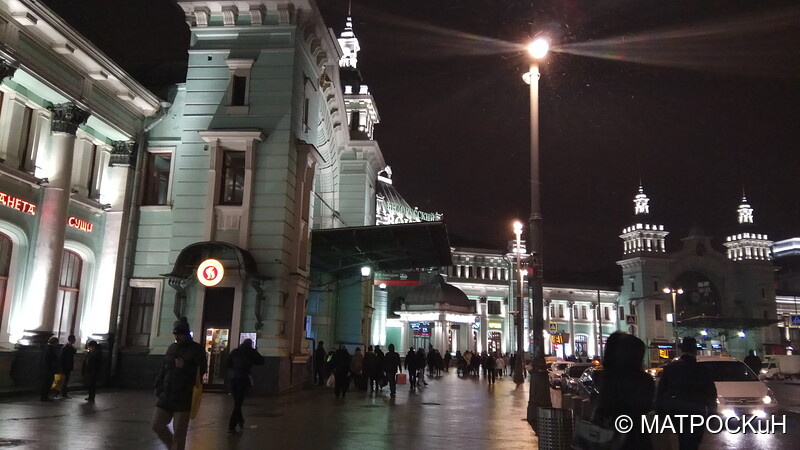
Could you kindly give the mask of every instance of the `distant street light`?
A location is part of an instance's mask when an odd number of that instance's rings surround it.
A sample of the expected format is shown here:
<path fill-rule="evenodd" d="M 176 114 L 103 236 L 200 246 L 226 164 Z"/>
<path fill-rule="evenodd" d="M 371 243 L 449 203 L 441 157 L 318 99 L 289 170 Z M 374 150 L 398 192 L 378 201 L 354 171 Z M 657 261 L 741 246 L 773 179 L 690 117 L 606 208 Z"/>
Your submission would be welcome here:
<path fill-rule="evenodd" d="M 546 40 L 540 38 L 527 45 L 531 57 L 529 73 L 523 75 L 523 80 L 530 85 L 530 119 L 531 137 L 530 144 L 531 156 L 530 160 L 531 170 L 531 210 L 529 235 L 532 275 L 528 283 L 532 285 L 533 309 L 533 320 L 532 325 L 534 343 L 527 419 L 535 428 L 538 407 L 551 407 L 550 392 L 546 364 L 544 356 L 543 315 L 542 226 L 539 157 L 539 135 L 538 82 L 540 76 L 538 64 L 538 60 L 546 56 L 549 46 Z M 524 357 L 524 353 L 520 353 L 517 358 Z"/>
<path fill-rule="evenodd" d="M 676 354 L 678 349 L 679 341 L 677 325 L 678 317 L 676 306 L 676 295 L 684 292 L 682 288 L 675 289 L 673 288 L 665 287 L 662 291 L 667 294 L 671 294 L 672 300 L 672 314 L 673 316 L 672 323 L 674 335 L 674 342 Z"/>
<path fill-rule="evenodd" d="M 524 384 L 524 344 L 523 301 L 524 297 L 523 282 L 523 273 L 521 269 L 522 250 L 521 245 L 521 237 L 523 226 L 521 222 L 515 221 L 513 225 L 514 232 L 516 236 L 516 269 L 519 286 L 519 293 L 517 297 L 516 327 L 517 343 L 517 356 L 515 361 L 514 376 L 514 382 L 518 385 Z"/>

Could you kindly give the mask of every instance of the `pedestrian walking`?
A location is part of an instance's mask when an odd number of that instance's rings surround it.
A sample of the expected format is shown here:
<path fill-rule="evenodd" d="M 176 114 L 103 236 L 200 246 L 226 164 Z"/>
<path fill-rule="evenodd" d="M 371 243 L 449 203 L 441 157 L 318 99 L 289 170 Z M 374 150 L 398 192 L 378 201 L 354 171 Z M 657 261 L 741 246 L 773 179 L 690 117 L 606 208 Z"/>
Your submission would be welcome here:
<path fill-rule="evenodd" d="M 745 357 L 743 362 L 758 376 L 762 367 L 762 362 L 760 358 L 755 355 L 755 350 L 749 350 L 749 353 L 747 357 Z"/>
<path fill-rule="evenodd" d="M 331 363 L 333 372 L 335 379 L 335 394 L 336 398 L 343 397 L 347 395 L 349 384 L 349 377 L 351 360 L 351 356 L 343 344 L 340 344 L 339 347 L 333 355 Z"/>
<path fill-rule="evenodd" d="M 62 376 L 62 381 L 63 383 L 60 394 L 63 399 L 73 398 L 68 393 L 68 386 L 72 371 L 74 370 L 74 359 L 77 351 L 74 346 L 76 339 L 75 335 L 69 335 L 67 339 L 67 343 L 62 347 L 59 356 L 59 372 Z"/>
<path fill-rule="evenodd" d="M 384 367 L 390 388 L 390 397 L 396 397 L 396 376 L 401 366 L 399 354 L 395 352 L 395 348 L 393 344 L 389 344 L 387 353 L 385 356 Z"/>
<path fill-rule="evenodd" d="M 245 420 L 242 411 L 242 407 L 247 393 L 252 384 L 251 371 L 253 365 L 263 365 L 265 361 L 262 355 L 259 354 L 257 350 L 253 348 L 253 343 L 251 339 L 245 339 L 238 348 L 234 349 L 228 357 L 227 368 L 230 374 L 229 382 L 232 395 L 234 399 L 234 407 L 229 420 L 228 427 L 228 433 L 236 433 L 238 425 L 240 431 L 244 429 Z"/>
<path fill-rule="evenodd" d="M 318 386 L 323 386 L 326 380 L 326 360 L 327 356 L 324 347 L 324 342 L 320 341 L 314 353 L 314 375 L 315 381 Z"/>
<path fill-rule="evenodd" d="M 192 393 L 197 377 L 206 373 L 207 368 L 206 353 L 200 344 L 193 341 L 190 335 L 190 328 L 186 317 L 181 317 L 179 321 L 175 322 L 173 332 L 175 342 L 169 346 L 164 357 L 160 371 L 156 381 L 155 392 L 158 398 L 152 422 L 152 429 L 169 449 L 184 450 L 185 443 L 192 402 Z M 171 421 L 173 425 L 174 435 L 167 426 Z"/>
<path fill-rule="evenodd" d="M 369 391 L 378 390 L 378 384 L 375 378 L 375 373 L 377 369 L 377 357 L 373 349 L 373 345 L 369 345 L 365 354 L 363 363 L 364 371 L 364 377 L 366 381 L 369 385 Z"/>
<path fill-rule="evenodd" d="M 505 364 L 502 356 L 496 353 L 495 354 L 495 370 L 497 374 L 498 377 L 502 377 L 504 374 L 505 368 Z"/>
<path fill-rule="evenodd" d="M 706 369 L 696 361 L 697 347 L 697 340 L 692 337 L 685 337 L 680 346 L 682 353 L 680 358 L 664 367 L 658 386 L 656 397 L 656 412 L 660 415 L 676 415 L 680 414 L 709 416 L 716 413 L 716 407 L 717 393 L 715 384 Z M 698 449 L 703 437 L 704 427 L 685 427 L 683 433 L 678 433 L 679 446 L 681 450 L 694 450 Z"/>
<path fill-rule="evenodd" d="M 418 372 L 417 381 L 419 386 L 423 385 L 427 386 L 428 384 L 425 380 L 425 371 L 427 360 L 426 354 L 422 347 L 417 350 L 416 359 L 416 365 Z"/>
<path fill-rule="evenodd" d="M 385 356 L 379 345 L 375 345 L 376 363 L 376 369 L 374 375 L 377 387 L 378 390 L 382 390 L 383 386 L 385 386 L 387 382 L 385 375 Z"/>
<path fill-rule="evenodd" d="M 489 384 L 494 384 L 496 381 L 496 357 L 494 352 L 485 355 L 483 359 L 484 372 L 486 375 Z"/>
<path fill-rule="evenodd" d="M 502 358 L 504 367 L 503 374 L 504 375 L 508 374 L 509 365 L 510 363 L 510 359 L 508 353 L 505 353 Z"/>
<path fill-rule="evenodd" d="M 516 368 L 516 354 L 511 354 L 509 358 L 509 364 L 510 370 L 509 375 L 513 377 L 514 376 L 514 372 Z"/>
<path fill-rule="evenodd" d="M 102 367 L 102 353 L 99 345 L 96 341 L 92 340 L 87 343 L 87 349 L 82 368 L 83 381 L 89 395 L 84 399 L 91 403 L 95 402 L 96 388 L 97 383 Z"/>
<path fill-rule="evenodd" d="M 449 349 L 448 348 L 443 356 L 443 366 L 445 373 L 449 373 L 449 369 L 452 357 L 452 356 Z"/>
<path fill-rule="evenodd" d="M 59 341 L 57 337 L 54 336 L 49 338 L 48 342 L 44 349 L 43 356 L 43 368 L 42 381 L 40 387 L 40 400 L 46 402 L 51 402 L 50 393 L 55 376 L 58 371 L 58 361 L 59 349 L 58 347 Z"/>
<path fill-rule="evenodd" d="M 626 436 L 622 449 L 652 449 L 651 437 L 641 427 L 641 417 L 652 410 L 655 391 L 655 385 L 652 377 L 644 372 L 642 365 L 646 347 L 643 341 L 632 335 L 616 331 L 607 339 L 603 367 L 603 375 L 599 382 L 600 386 L 596 409 L 596 420 L 607 425 L 611 428 L 618 417 L 625 415 L 633 419 L 633 428 Z"/>
<path fill-rule="evenodd" d="M 357 347 L 355 350 L 351 360 L 350 370 L 355 390 L 362 390 L 363 362 L 364 355 L 361 351 L 361 349 Z"/>
<path fill-rule="evenodd" d="M 409 376 L 409 380 L 410 390 L 415 390 L 417 383 L 417 373 L 416 354 L 414 348 L 415 347 L 411 347 L 406 355 L 404 363 L 405 368 L 407 371 Z"/>

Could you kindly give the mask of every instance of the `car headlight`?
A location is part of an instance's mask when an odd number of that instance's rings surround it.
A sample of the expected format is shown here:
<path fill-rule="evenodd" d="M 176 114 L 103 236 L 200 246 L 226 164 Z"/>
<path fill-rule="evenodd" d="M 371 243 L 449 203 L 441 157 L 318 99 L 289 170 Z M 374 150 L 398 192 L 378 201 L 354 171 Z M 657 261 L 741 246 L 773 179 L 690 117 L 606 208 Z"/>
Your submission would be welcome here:
<path fill-rule="evenodd" d="M 765 374 L 769 371 L 766 369 L 762 369 L 761 368 L 760 373 Z"/>
<path fill-rule="evenodd" d="M 773 400 L 771 396 L 767 395 L 765 396 L 764 396 L 762 400 L 764 404 L 771 404 Z"/>

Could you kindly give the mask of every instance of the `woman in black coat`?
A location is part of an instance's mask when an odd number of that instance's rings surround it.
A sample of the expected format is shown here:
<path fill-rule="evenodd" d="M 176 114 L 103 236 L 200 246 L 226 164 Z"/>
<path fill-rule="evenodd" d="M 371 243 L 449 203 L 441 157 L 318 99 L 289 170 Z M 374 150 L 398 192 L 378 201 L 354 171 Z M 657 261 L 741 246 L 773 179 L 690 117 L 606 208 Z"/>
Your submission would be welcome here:
<path fill-rule="evenodd" d="M 600 380 L 600 391 L 597 399 L 596 414 L 596 421 L 613 429 L 615 420 L 623 414 L 632 418 L 633 428 L 626 436 L 622 449 L 638 449 L 645 450 L 652 449 L 652 442 L 649 434 L 644 433 L 641 427 L 641 417 L 653 409 L 655 385 L 651 376 L 644 372 L 642 365 L 645 352 L 645 343 L 638 338 L 630 334 L 615 332 L 608 338 L 603 363 L 603 374 Z"/>
<path fill-rule="evenodd" d="M 86 385 L 88 392 L 88 396 L 85 400 L 89 402 L 95 402 L 96 385 L 100 373 L 102 361 L 102 354 L 98 345 L 97 342 L 93 340 L 88 342 L 86 356 L 84 360 L 82 373 L 85 387 Z"/>

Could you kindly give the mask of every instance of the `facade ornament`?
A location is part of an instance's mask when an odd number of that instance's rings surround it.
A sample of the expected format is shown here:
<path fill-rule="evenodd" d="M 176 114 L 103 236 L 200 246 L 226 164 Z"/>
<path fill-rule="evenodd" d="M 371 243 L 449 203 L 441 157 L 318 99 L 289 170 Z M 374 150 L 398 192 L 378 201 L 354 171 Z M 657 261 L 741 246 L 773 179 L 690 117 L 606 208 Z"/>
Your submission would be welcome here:
<path fill-rule="evenodd" d="M 67 103 L 59 104 L 48 106 L 48 108 L 53 114 L 51 122 L 51 132 L 56 133 L 65 133 L 75 136 L 78 126 L 85 123 L 91 114 L 73 103 L 69 102 Z"/>
<path fill-rule="evenodd" d="M 109 162 L 109 166 L 116 166 L 135 167 L 137 155 L 137 146 L 135 141 L 114 141 L 112 144 L 112 149 Z"/>
<path fill-rule="evenodd" d="M 5 60 L 0 58 L 0 82 L 6 78 L 12 78 L 17 68 L 10 63 Z"/>

